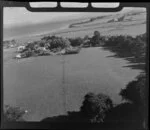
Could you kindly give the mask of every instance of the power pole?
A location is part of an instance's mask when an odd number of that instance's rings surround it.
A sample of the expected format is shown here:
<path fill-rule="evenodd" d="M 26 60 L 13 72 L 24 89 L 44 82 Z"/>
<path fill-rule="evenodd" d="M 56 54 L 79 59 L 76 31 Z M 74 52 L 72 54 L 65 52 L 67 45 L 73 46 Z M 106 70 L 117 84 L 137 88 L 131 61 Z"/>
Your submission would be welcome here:
<path fill-rule="evenodd" d="M 62 55 L 62 94 L 63 100 L 62 98 L 63 102 L 64 113 L 67 114 L 66 105 L 66 95 L 65 82 L 65 57 L 66 56 Z"/>

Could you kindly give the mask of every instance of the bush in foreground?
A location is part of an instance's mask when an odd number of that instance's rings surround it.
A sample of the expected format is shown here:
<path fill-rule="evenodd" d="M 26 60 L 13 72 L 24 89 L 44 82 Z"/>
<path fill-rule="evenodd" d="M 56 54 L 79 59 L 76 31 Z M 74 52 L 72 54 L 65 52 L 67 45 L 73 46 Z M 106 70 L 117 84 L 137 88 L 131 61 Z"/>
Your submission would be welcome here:
<path fill-rule="evenodd" d="M 24 121 L 23 116 L 27 111 L 23 110 L 19 107 L 13 107 L 9 105 L 4 105 L 4 112 L 3 110 L 4 114 L 4 119 L 3 117 L 4 121 Z"/>
<path fill-rule="evenodd" d="M 85 95 L 83 103 L 80 109 L 81 113 L 83 113 L 83 115 L 87 117 L 90 121 L 91 122 L 95 122 L 95 123 L 99 122 L 103 122 L 105 118 L 106 114 L 113 106 L 112 100 L 109 98 L 110 97 L 101 93 L 96 95 L 97 94 L 91 93 L 89 93 Z"/>
<path fill-rule="evenodd" d="M 144 74 L 140 74 L 140 75 L 136 77 L 136 79 L 128 83 L 126 88 L 121 90 L 120 95 L 124 98 L 122 99 L 127 100 L 133 102 L 135 104 L 140 105 L 144 103 L 146 99 L 146 94 L 145 96 L 146 88 L 146 75 Z"/>
<path fill-rule="evenodd" d="M 72 122 L 93 123 L 98 123 L 103 124 L 104 122 L 104 120 L 107 115 L 111 110 L 113 108 L 113 104 L 111 99 L 108 96 L 101 93 L 96 95 L 97 94 L 91 93 L 87 93 L 84 98 L 84 100 L 82 106 L 80 107 L 80 111 L 75 112 L 73 111 L 70 112 L 69 110 L 67 113 L 67 115 L 63 115 L 51 117 L 48 117 L 40 121 L 45 122 L 64 122 L 68 123 Z"/>
<path fill-rule="evenodd" d="M 140 75 L 136 77 L 136 79 L 128 83 L 126 88 L 121 90 L 120 95 L 122 96 L 123 100 L 125 100 L 129 101 L 135 106 L 139 113 L 138 113 L 143 121 L 143 125 L 145 128 L 145 124 L 147 121 L 147 113 L 148 109 L 147 111 L 148 105 L 148 94 L 146 90 L 146 74 L 144 73 L 145 74 L 140 74 Z"/>
<path fill-rule="evenodd" d="M 134 38 L 135 37 L 130 36 L 126 36 L 122 35 L 118 36 L 110 36 L 106 39 L 108 40 L 105 40 L 105 45 L 103 46 L 109 47 L 114 47 L 112 48 L 113 50 L 113 51 L 117 52 L 118 55 L 123 56 L 121 55 L 130 56 L 135 56 L 136 58 L 140 58 L 144 56 L 145 56 L 146 48 L 146 32 L 145 34 L 139 35 Z"/>

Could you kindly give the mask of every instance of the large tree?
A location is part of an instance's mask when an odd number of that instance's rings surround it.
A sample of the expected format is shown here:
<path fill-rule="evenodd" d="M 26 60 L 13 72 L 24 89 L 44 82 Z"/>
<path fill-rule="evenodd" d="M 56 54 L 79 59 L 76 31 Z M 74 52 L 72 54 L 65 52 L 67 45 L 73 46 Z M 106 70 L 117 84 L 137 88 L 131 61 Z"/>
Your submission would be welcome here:
<path fill-rule="evenodd" d="M 110 97 L 106 95 L 101 93 L 96 95 L 97 94 L 91 93 L 89 93 L 85 95 L 83 103 L 80 109 L 81 113 L 83 113 L 83 115 L 85 115 L 90 121 L 91 122 L 103 122 L 105 118 L 106 114 L 113 106 L 112 100 L 109 98 Z"/>
<path fill-rule="evenodd" d="M 100 32 L 98 31 L 94 31 L 94 34 L 92 38 L 91 37 L 91 42 L 92 46 L 95 46 L 100 44 Z"/>

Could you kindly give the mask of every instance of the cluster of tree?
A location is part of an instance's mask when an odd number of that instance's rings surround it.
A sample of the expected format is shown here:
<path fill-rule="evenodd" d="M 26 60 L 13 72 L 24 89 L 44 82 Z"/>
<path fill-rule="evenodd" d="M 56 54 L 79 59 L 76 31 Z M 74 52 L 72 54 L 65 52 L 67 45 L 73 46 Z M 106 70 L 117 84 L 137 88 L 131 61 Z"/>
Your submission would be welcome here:
<path fill-rule="evenodd" d="M 50 49 L 59 48 L 64 48 L 70 46 L 70 41 L 66 38 L 54 36 L 45 36 L 47 37 L 43 37 L 40 42 L 44 45 L 42 46 L 46 46 Z"/>
<path fill-rule="evenodd" d="M 62 49 L 68 46 L 70 46 L 70 44 L 69 40 L 61 37 L 51 36 L 46 36 L 40 39 L 42 40 L 39 41 L 35 41 L 31 43 L 28 43 L 26 46 L 26 48 L 31 48 L 29 49 L 34 50 L 39 47 L 45 47 L 45 48 L 50 50 L 58 48 L 62 48 Z"/>
<path fill-rule="evenodd" d="M 67 40 L 67 44 L 72 46 L 75 47 L 80 46 L 87 47 L 94 46 L 92 47 L 99 46 L 100 46 L 104 44 L 104 36 L 101 36 L 99 31 L 94 31 L 93 35 L 94 36 L 90 37 L 87 35 L 83 38 L 79 37 L 73 38 L 65 38 L 53 36 L 46 36 L 41 39 L 43 41 L 45 42 L 43 43 L 48 42 L 49 42 L 50 45 L 53 44 L 55 45 L 51 48 L 56 47 L 61 47 L 64 46 L 59 44 L 64 42 L 59 41 L 60 39 L 65 41 L 66 42 Z M 54 39 L 58 42 L 56 42 L 51 39 Z"/>
<path fill-rule="evenodd" d="M 90 38 L 87 34 L 84 38 L 80 38 L 80 37 L 72 39 L 71 37 L 69 40 L 71 45 L 73 46 L 77 46 L 84 45 L 88 47 L 93 46 L 97 46 L 112 47 L 112 50 L 116 52 L 121 55 L 128 56 L 143 57 L 145 56 L 146 48 L 146 42 L 147 38 L 146 33 L 139 35 L 135 37 L 129 36 L 119 35 L 121 36 L 102 36 L 99 31 L 94 31 L 92 38 L 91 36 Z"/>
<path fill-rule="evenodd" d="M 59 48 L 63 49 L 71 46 L 74 47 L 81 46 L 83 43 L 83 39 L 79 37 L 75 38 L 66 38 L 55 36 L 46 36 L 42 38 L 40 39 L 42 40 L 31 43 L 30 42 L 27 46 L 28 48 L 35 49 L 35 46 L 42 47 L 44 47 L 50 50 L 54 49 Z"/>
<path fill-rule="evenodd" d="M 15 40 L 14 39 L 12 40 L 7 40 L 3 42 L 3 47 L 6 48 L 12 48 L 16 46 L 17 44 Z"/>
<path fill-rule="evenodd" d="M 90 39 L 88 35 L 87 35 L 83 38 L 78 37 L 76 38 L 66 38 L 55 36 L 45 36 L 38 41 L 31 42 L 26 44 L 26 49 L 23 50 L 23 52 L 26 52 L 29 57 L 33 53 L 37 52 L 37 48 L 41 48 L 41 47 L 46 49 L 52 51 L 56 52 L 61 50 L 65 48 L 74 47 L 89 46 L 87 47 L 92 46 L 99 46 L 103 44 L 103 42 L 102 42 L 104 37 L 101 36 L 99 32 L 100 31 L 95 31 L 92 37 Z M 42 51 L 44 50 L 39 50 Z"/>
<path fill-rule="evenodd" d="M 135 37 L 129 36 L 122 36 L 124 35 L 116 36 L 111 36 L 106 38 L 108 39 L 103 42 L 105 42 L 104 46 L 107 47 L 112 47 L 112 51 L 116 52 L 119 55 L 130 56 L 141 57 L 145 56 L 146 50 L 146 32 L 145 34 L 139 35 L 134 38 Z"/>
<path fill-rule="evenodd" d="M 40 39 L 42 40 L 27 43 L 25 44 L 25 48 L 21 50 L 19 55 L 20 55 L 19 57 L 23 58 L 33 56 L 51 55 L 70 54 L 75 54 L 79 53 L 79 52 L 81 48 L 82 42 L 83 42 L 81 38 L 77 38 L 71 39 L 55 36 L 46 36 L 42 38 Z"/>
<path fill-rule="evenodd" d="M 139 35 L 135 37 L 129 36 L 122 36 L 124 35 L 116 36 L 109 36 L 104 38 L 104 42 L 105 44 L 103 45 L 105 49 L 107 49 L 115 53 L 115 57 L 124 58 L 134 65 L 131 65 L 132 68 L 144 70 L 146 69 L 145 62 L 146 64 L 146 43 L 147 37 L 146 33 L 143 34 Z"/>
<path fill-rule="evenodd" d="M 77 46 L 81 46 L 83 43 L 84 41 L 85 40 L 79 37 L 75 38 L 69 38 L 69 39 L 71 46 L 76 47 Z"/>
<path fill-rule="evenodd" d="M 87 34 L 83 39 L 83 47 L 95 47 L 104 45 L 104 39 L 105 37 L 101 35 L 99 31 L 94 31 L 92 38 L 91 36 L 90 38 Z"/>
<path fill-rule="evenodd" d="M 24 48 L 21 52 L 22 57 L 27 57 L 41 55 L 52 55 L 50 54 L 55 53 L 59 51 L 60 51 L 66 47 L 70 46 L 70 44 L 69 40 L 66 39 L 61 37 L 51 36 L 46 36 L 41 39 L 42 40 L 26 43 L 25 48 L 25 50 Z"/>

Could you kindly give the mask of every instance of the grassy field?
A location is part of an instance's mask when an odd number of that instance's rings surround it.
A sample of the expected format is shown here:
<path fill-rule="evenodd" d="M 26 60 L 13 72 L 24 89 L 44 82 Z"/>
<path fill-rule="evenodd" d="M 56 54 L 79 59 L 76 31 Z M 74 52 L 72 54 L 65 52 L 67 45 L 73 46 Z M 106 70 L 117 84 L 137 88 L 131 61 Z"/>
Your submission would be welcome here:
<path fill-rule="evenodd" d="M 141 72 L 138 70 L 133 70 L 129 68 L 123 67 L 128 64 L 125 60 L 113 58 L 106 58 L 114 54 L 101 48 L 86 48 L 82 49 L 80 53 L 76 55 L 68 55 L 64 57 L 65 61 L 64 73 L 63 70 L 63 64 L 62 66 L 63 56 L 47 56 L 32 58 L 23 59 L 18 61 L 8 61 L 4 63 L 4 101 L 6 104 L 10 104 L 23 107 L 29 111 L 29 114 L 27 120 L 40 120 L 47 116 L 54 116 L 64 114 L 64 100 L 66 103 L 66 107 L 67 111 L 76 111 L 80 108 L 84 95 L 88 92 L 92 92 L 97 93 L 102 92 L 108 95 L 112 98 L 115 103 L 121 103 L 121 98 L 118 94 L 122 87 L 123 89 L 127 83 Z M 64 88 L 66 93 L 64 98 Z M 63 82 L 62 80 L 66 80 Z"/>
<path fill-rule="evenodd" d="M 87 35 L 91 36 L 95 30 L 99 31 L 102 35 L 130 35 L 135 36 L 140 34 L 145 33 L 146 29 L 146 12 L 147 11 L 143 10 L 136 12 L 136 10 L 134 11 L 127 12 L 122 14 L 118 12 L 110 15 L 106 15 L 106 17 L 104 13 L 104 17 L 100 17 L 98 13 L 94 13 L 92 17 L 92 15 L 91 12 L 89 17 L 82 18 L 73 20 L 63 21 L 63 27 L 64 25 L 66 26 L 61 29 L 56 30 L 50 33 L 49 34 L 47 29 L 47 33 L 34 35 L 18 38 L 16 39 L 18 43 L 22 43 L 30 41 L 38 40 L 45 35 L 57 35 L 65 37 L 83 37 L 86 35 Z M 124 18 L 122 21 L 114 22 L 107 22 L 109 21 L 121 17 L 124 16 Z M 44 28 L 50 28 L 51 23 L 48 23 L 44 25 Z M 60 23 L 55 23 L 56 28 L 58 26 L 56 25 L 60 26 Z M 72 24 L 76 26 L 72 26 L 74 27 L 69 28 Z M 51 31 L 51 29 L 48 30 Z M 90 20 L 93 19 L 92 21 Z M 86 22 L 81 22 L 84 21 Z"/>

